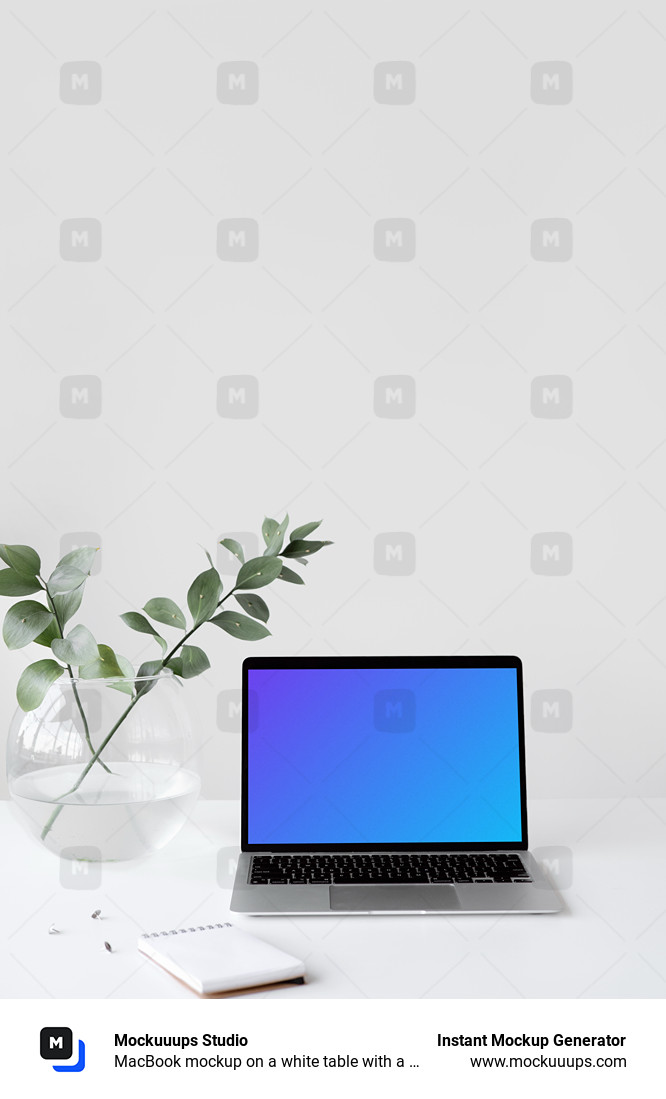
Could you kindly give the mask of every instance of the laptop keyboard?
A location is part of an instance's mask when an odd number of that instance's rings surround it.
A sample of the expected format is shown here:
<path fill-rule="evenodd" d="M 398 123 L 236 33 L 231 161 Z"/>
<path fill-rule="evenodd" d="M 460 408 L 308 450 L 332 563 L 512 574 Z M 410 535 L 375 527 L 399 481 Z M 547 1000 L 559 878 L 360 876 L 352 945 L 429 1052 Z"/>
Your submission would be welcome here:
<path fill-rule="evenodd" d="M 517 853 L 422 853 L 373 852 L 369 853 L 308 854 L 296 855 L 281 854 L 252 856 L 249 883 L 258 885 L 281 884 L 381 884 L 404 883 L 427 884 L 490 883 L 529 883 L 531 879 Z"/>

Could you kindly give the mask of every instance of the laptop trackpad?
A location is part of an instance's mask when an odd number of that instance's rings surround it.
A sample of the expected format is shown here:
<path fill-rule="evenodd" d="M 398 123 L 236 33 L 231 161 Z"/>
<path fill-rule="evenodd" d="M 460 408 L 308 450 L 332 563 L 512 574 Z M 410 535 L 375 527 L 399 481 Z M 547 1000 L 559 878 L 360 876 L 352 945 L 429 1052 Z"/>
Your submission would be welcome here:
<path fill-rule="evenodd" d="M 359 912 L 443 912 L 460 910 L 460 906 L 455 887 L 451 885 L 411 885 L 395 884 L 377 885 L 368 886 L 360 885 L 334 885 L 329 887 L 331 911 Z"/>

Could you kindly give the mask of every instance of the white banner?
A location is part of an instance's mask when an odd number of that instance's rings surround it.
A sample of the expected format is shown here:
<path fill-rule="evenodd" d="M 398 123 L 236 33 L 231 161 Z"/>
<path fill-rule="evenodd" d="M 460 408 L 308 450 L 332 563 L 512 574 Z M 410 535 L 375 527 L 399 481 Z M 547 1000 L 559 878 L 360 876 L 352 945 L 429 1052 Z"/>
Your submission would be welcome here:
<path fill-rule="evenodd" d="M 180 1099 L 193 1088 L 200 1095 L 256 1095 L 263 1088 L 274 1097 L 366 1095 L 371 1088 L 389 1099 L 415 1092 L 429 1096 L 444 1095 L 454 1085 L 473 1097 L 490 1091 L 494 1097 L 532 1095 L 603 1095 L 607 1099 L 634 1093 L 654 1094 L 654 1081 L 661 1077 L 660 1046 L 663 1039 L 663 1006 L 661 1001 L 576 1000 L 350 1001 L 271 1001 L 269 992 L 266 999 L 225 998 L 213 1001 L 7 1001 L 4 1079 L 9 1093 L 33 1095 L 75 1089 L 95 1097 L 160 1095 L 160 1099 Z"/>

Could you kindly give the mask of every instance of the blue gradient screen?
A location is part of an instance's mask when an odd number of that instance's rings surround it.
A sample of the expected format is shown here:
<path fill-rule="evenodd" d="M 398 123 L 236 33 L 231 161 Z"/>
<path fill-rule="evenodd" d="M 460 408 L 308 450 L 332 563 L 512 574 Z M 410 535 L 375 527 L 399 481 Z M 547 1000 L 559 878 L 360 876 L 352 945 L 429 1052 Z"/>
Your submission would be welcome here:
<path fill-rule="evenodd" d="M 521 816 L 517 674 L 514 668 L 371 668 L 248 669 L 248 841 L 250 845 L 389 844 L 506 843 L 521 841 Z"/>

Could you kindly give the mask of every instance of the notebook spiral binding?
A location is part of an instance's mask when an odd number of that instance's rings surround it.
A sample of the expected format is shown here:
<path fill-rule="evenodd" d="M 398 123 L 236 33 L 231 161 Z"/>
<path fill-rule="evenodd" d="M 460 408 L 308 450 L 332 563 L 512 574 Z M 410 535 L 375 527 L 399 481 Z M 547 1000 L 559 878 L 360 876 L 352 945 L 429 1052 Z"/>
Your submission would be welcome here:
<path fill-rule="evenodd" d="M 225 923 L 219 923 L 186 928 L 167 930 L 159 932 L 145 933 L 139 937 L 146 939 L 156 937 L 186 934 L 193 932 L 222 928 L 231 927 L 231 923 L 227 922 Z"/>

